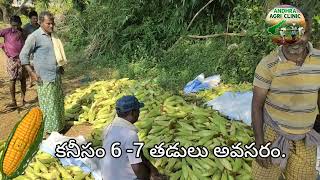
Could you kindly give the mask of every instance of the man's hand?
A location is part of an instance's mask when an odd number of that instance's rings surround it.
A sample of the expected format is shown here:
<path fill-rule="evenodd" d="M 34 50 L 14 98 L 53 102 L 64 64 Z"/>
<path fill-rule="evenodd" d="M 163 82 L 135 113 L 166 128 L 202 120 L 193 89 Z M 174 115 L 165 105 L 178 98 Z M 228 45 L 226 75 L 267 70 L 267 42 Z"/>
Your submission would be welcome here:
<path fill-rule="evenodd" d="M 40 79 L 36 73 L 35 72 L 31 72 L 31 75 L 30 73 L 32 81 L 39 82 L 40 80 Z"/>
<path fill-rule="evenodd" d="M 63 76 L 64 72 L 64 68 L 61 66 L 59 66 L 59 71 Z"/>
<path fill-rule="evenodd" d="M 271 158 L 270 156 L 266 158 L 263 158 L 259 156 L 256 158 L 257 163 L 261 166 L 265 168 L 268 168 L 271 164 Z M 262 144 L 263 146 L 264 144 L 263 140 L 262 139 L 259 143 L 259 140 L 256 140 L 256 146 L 257 150 L 259 150 Z"/>
<path fill-rule="evenodd" d="M 267 93 L 268 93 L 268 89 L 264 89 L 254 86 L 253 92 L 252 107 L 252 125 L 254 133 L 255 139 L 256 148 L 259 150 L 261 145 L 264 145 L 264 141 L 263 122 L 263 109 Z M 261 157 L 257 158 L 257 163 L 258 161 L 259 165 L 266 168 L 268 164 L 268 162 L 270 162 L 271 161 L 266 158 L 262 158 Z"/>
<path fill-rule="evenodd" d="M 131 166 L 134 172 L 138 179 L 145 180 L 149 180 L 151 176 L 148 167 L 147 168 L 143 162 L 140 163 L 136 164 L 131 164 Z"/>
<path fill-rule="evenodd" d="M 30 65 L 24 65 L 25 68 L 30 75 L 32 80 L 32 81 L 39 82 L 41 81 L 39 76 L 35 73 L 35 70 L 34 72 Z"/>
<path fill-rule="evenodd" d="M 315 121 L 313 129 L 317 132 L 320 133 L 320 115 L 318 114 Z"/>
<path fill-rule="evenodd" d="M 167 176 L 160 174 L 158 170 L 147 160 L 142 151 L 141 150 L 140 157 L 141 157 L 143 162 L 148 168 L 150 172 L 150 179 L 153 180 L 169 180 L 169 178 Z"/>
<path fill-rule="evenodd" d="M 154 180 L 169 180 L 169 177 L 168 176 L 157 173 L 151 173 L 151 178 L 149 179 Z"/>
<path fill-rule="evenodd" d="M 161 175 L 158 171 L 152 168 L 148 167 L 150 170 L 150 176 L 156 178 Z"/>
<path fill-rule="evenodd" d="M 314 126 L 315 127 L 313 127 L 316 132 L 320 133 L 320 114 L 318 114 L 315 121 Z M 318 106 L 318 109 L 320 109 L 320 91 L 318 91 L 318 98 L 317 102 Z"/>
<path fill-rule="evenodd" d="M 270 156 L 266 158 L 263 158 L 258 156 L 256 159 L 257 163 L 261 166 L 265 168 L 268 168 L 271 164 L 271 157 Z"/>

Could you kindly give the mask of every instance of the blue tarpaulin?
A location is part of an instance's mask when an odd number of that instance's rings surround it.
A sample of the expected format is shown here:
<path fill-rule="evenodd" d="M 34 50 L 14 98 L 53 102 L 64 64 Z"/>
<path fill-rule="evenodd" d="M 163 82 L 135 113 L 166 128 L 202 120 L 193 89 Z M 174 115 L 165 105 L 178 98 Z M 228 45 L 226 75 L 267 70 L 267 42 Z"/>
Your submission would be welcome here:
<path fill-rule="evenodd" d="M 213 88 L 217 86 L 220 82 L 220 75 L 211 76 L 211 77 L 204 78 L 204 74 L 201 74 L 198 76 L 193 80 L 187 83 L 187 84 L 184 88 L 184 93 L 187 94 L 199 92 L 199 91 Z"/>

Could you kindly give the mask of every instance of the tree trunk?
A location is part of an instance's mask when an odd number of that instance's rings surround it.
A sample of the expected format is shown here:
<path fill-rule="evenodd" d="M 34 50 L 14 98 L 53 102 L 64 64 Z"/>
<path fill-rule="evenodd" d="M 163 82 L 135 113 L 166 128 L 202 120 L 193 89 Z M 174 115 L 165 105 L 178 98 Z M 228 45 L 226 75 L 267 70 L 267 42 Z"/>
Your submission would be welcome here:
<path fill-rule="evenodd" d="M 2 18 L 5 23 L 9 23 L 10 19 L 10 15 L 8 10 L 7 7 L 3 6 L 5 5 L 0 5 L 0 8 L 2 12 Z"/>
<path fill-rule="evenodd" d="M 265 2 L 265 12 L 268 12 L 274 8 L 275 6 L 280 5 L 281 1 L 279 0 L 268 0 L 266 1 Z"/>

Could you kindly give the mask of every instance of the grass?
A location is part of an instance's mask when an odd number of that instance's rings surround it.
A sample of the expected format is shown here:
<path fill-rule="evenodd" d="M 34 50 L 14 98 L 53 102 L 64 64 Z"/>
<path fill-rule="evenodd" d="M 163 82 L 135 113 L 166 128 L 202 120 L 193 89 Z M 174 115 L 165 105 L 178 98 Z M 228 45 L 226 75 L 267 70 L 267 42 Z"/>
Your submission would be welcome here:
<path fill-rule="evenodd" d="M 225 41 L 217 39 L 213 41 L 198 42 L 182 41 L 172 49 L 156 57 L 149 55 L 143 50 L 141 50 L 131 57 L 121 56 L 115 57 L 110 55 L 106 55 L 89 59 L 84 58 L 85 56 L 83 52 L 66 45 L 66 54 L 70 62 L 67 67 L 66 76 L 69 78 L 76 78 L 98 80 L 127 77 L 131 79 L 141 80 L 150 79 L 155 79 L 162 88 L 177 93 L 183 90 L 185 84 L 192 80 L 201 73 L 205 73 L 205 76 L 211 76 L 219 73 L 216 68 L 220 58 L 224 55 L 226 47 L 220 45 Z"/>

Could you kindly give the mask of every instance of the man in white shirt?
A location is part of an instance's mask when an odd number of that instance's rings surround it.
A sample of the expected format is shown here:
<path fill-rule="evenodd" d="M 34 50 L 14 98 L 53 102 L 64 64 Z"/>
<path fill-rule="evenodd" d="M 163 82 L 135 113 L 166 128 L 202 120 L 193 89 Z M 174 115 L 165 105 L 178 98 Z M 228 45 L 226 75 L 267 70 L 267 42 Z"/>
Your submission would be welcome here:
<path fill-rule="evenodd" d="M 138 132 L 137 128 L 133 124 L 138 120 L 139 116 L 140 110 L 144 105 L 143 103 L 139 102 L 137 98 L 133 96 L 124 96 L 116 102 L 116 109 L 118 117 L 115 118 L 112 123 L 104 131 L 103 138 L 103 147 L 106 151 L 106 155 L 101 161 L 101 168 L 102 176 L 103 180 L 134 180 L 139 179 L 143 180 L 158 179 L 154 177 L 161 177 L 157 170 L 143 155 L 142 150 L 139 153 L 139 146 L 132 143 L 139 142 L 138 136 L 137 132 Z"/>

